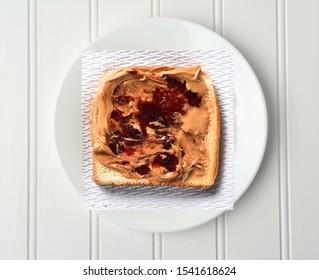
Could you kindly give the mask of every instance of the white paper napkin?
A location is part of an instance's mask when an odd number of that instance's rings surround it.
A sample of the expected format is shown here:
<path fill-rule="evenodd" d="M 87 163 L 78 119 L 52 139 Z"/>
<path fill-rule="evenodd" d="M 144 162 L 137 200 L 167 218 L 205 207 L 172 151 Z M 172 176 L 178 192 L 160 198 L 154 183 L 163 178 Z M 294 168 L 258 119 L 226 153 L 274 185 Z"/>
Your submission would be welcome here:
<path fill-rule="evenodd" d="M 160 51 L 122 50 L 118 51 L 88 51 L 83 53 L 82 60 L 82 112 L 83 168 L 83 195 L 84 203 L 87 208 L 102 209 L 137 209 L 160 210 L 189 210 L 196 209 L 200 210 L 215 209 L 229 210 L 233 208 L 234 185 L 234 123 L 233 100 L 234 68 L 234 56 L 232 51 L 228 50 L 216 51 L 212 50 Z M 188 66 L 201 63 L 203 69 L 212 77 L 220 107 L 221 119 L 220 163 L 219 172 L 213 188 L 209 189 L 181 188 L 177 187 L 123 186 L 97 186 L 92 179 L 92 156 L 89 115 L 90 103 L 96 93 L 98 82 L 102 74 L 112 69 L 132 65 L 169 65 Z"/>

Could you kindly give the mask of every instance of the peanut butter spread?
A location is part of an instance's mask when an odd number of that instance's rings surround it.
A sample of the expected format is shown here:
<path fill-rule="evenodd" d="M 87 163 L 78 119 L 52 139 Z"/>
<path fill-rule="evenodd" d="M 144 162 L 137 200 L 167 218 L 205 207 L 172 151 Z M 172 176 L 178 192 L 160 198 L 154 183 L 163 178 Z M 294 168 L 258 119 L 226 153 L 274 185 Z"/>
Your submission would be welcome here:
<path fill-rule="evenodd" d="M 95 102 L 97 109 L 96 123 L 92 131 L 93 153 L 97 160 L 106 166 L 120 171 L 123 176 L 130 178 L 148 178 L 151 183 L 164 183 L 170 181 L 181 180 L 185 181 L 192 172 L 202 176 L 205 153 L 203 142 L 207 133 L 208 123 L 207 86 L 201 77 L 203 73 L 199 64 L 191 67 L 133 66 L 114 70 L 104 75 L 100 82 Z"/>

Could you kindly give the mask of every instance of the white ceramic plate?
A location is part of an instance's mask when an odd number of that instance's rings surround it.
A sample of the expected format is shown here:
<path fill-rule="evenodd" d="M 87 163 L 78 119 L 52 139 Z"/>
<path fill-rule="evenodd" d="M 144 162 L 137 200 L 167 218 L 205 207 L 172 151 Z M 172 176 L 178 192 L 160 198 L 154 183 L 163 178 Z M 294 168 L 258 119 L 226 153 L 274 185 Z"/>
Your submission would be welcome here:
<path fill-rule="evenodd" d="M 261 163 L 265 149 L 267 137 L 267 113 L 263 94 L 257 78 L 249 65 L 242 55 L 226 40 L 214 32 L 202 26 L 188 21 L 168 18 L 158 18 L 136 21 L 117 28 L 104 35 L 90 45 L 86 50 L 126 49 L 147 50 L 151 49 L 166 50 L 201 49 L 205 50 L 212 49 L 232 49 L 235 53 L 235 180 L 236 184 L 235 193 L 235 202 L 239 199 L 249 186 L 256 174 Z M 81 132 L 81 57 L 79 57 L 69 72 L 62 87 L 56 108 L 55 129 L 56 142 L 59 155 L 63 166 L 69 178 L 80 194 L 82 190 L 82 176 L 81 157 L 82 153 Z M 114 210 L 104 210 L 98 212 L 104 217 L 116 223 L 133 229 L 152 232 L 170 232 L 188 229 L 207 222 L 221 214 L 221 210 L 199 211 L 168 211 Z"/>

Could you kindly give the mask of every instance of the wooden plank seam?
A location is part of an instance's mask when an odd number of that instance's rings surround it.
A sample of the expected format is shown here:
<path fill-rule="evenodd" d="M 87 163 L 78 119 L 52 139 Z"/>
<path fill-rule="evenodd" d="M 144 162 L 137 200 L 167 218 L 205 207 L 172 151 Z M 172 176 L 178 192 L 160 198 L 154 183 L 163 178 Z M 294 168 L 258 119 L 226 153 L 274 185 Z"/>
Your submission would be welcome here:
<path fill-rule="evenodd" d="M 280 247 L 281 259 L 291 259 L 291 254 L 290 205 L 290 192 L 288 174 L 288 163 L 289 165 L 288 156 L 288 140 L 287 135 L 288 131 L 287 120 L 288 122 L 287 109 L 287 62 L 288 64 L 287 55 L 287 35 L 286 12 L 287 5 L 286 0 L 277 0 L 277 76 L 278 74 L 277 81 L 278 109 L 279 123 L 278 139 L 279 145 L 279 178 L 280 218 Z"/>
<path fill-rule="evenodd" d="M 28 141 L 28 190 L 27 213 L 28 224 L 27 227 L 27 259 L 37 259 L 37 118 L 38 114 L 37 105 L 37 92 L 38 88 L 37 83 L 37 66 L 38 60 L 37 45 L 38 43 L 37 38 L 38 28 L 37 23 L 38 23 L 37 0 L 28 0 L 27 7 L 28 5 Z"/>
<path fill-rule="evenodd" d="M 227 251 L 226 241 L 227 239 L 226 232 L 227 228 L 227 218 L 226 213 L 225 213 L 220 215 L 220 216 L 216 218 L 216 259 L 221 260 L 226 259 Z M 214 0 L 214 14 L 213 12 L 214 18 L 214 31 L 222 36 L 223 36 L 223 8 L 224 10 L 223 4 L 223 0 Z"/>
<path fill-rule="evenodd" d="M 96 213 L 92 210 L 89 217 L 90 221 L 90 259 L 98 260 L 100 257 L 101 250 L 100 249 L 100 218 L 98 213 Z M 89 41 L 91 42 L 95 39 L 99 37 L 99 17 L 100 9 L 99 0 L 89 0 Z"/>
<path fill-rule="evenodd" d="M 152 248 L 153 252 L 152 255 L 154 260 L 159 260 L 163 259 L 163 241 L 162 243 L 163 238 L 162 233 L 152 233 L 152 243 L 153 241 Z M 153 18 L 162 16 L 161 15 L 161 1 L 159 0 L 151 0 L 151 15 Z"/>
<path fill-rule="evenodd" d="M 151 0 L 151 16 L 154 17 L 160 17 L 161 15 L 161 0 Z"/>

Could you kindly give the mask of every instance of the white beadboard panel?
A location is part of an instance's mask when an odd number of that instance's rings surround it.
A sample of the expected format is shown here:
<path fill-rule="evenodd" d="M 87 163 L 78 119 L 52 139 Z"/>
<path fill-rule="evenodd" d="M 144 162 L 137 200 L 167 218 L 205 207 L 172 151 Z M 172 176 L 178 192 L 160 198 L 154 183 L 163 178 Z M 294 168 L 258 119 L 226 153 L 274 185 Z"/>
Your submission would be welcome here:
<path fill-rule="evenodd" d="M 162 247 L 163 245 L 162 254 L 163 259 L 178 259 L 182 260 L 193 259 L 216 259 L 216 226 L 215 220 L 214 220 L 198 227 L 192 229 L 174 233 L 169 233 L 163 234 Z"/>
<path fill-rule="evenodd" d="M 28 150 L 29 148 L 28 155 L 29 156 L 28 163 L 28 182 L 29 186 L 28 191 L 28 259 L 32 260 L 36 259 L 36 236 L 37 232 L 36 223 L 37 216 L 36 212 L 37 208 L 37 149 L 37 5 L 36 0 L 30 0 L 29 3 L 28 13 L 29 21 L 28 29 L 29 43 L 28 47 L 29 57 L 29 89 L 29 99 L 28 103 L 29 111 L 28 143 L 29 141 Z"/>
<path fill-rule="evenodd" d="M 100 237 L 100 218 L 98 213 L 94 211 L 90 211 L 90 259 L 94 260 L 98 260 L 100 257 L 100 241 L 99 243 Z M 97 39 L 99 35 L 99 0 L 89 0 L 89 31 L 90 37 L 89 35 L 90 42 L 91 42 Z"/>
<path fill-rule="evenodd" d="M 0 104 L 1 133 L 0 144 L 1 147 L 0 154 L 1 159 L 0 166 L 1 173 L 0 178 L 0 188 L 1 192 L 0 199 L 0 259 L 27 259 L 27 226 L 28 176 L 28 171 L 27 167 L 28 159 L 28 47 L 28 8 L 26 0 L 12 1 L 6 0 L 0 2 Z"/>
<path fill-rule="evenodd" d="M 254 70 L 261 84 L 266 99 L 268 114 L 268 141 L 264 159 L 259 172 L 249 189 L 235 206 L 232 212 L 227 213 L 227 258 L 232 259 L 280 259 L 280 231 L 279 190 L 278 135 L 277 89 L 276 56 L 276 0 L 224 0 L 224 8 L 223 34 L 246 58 Z"/>
<path fill-rule="evenodd" d="M 216 257 L 218 260 L 222 260 L 227 259 L 227 249 L 226 245 L 227 227 L 227 223 L 226 221 L 227 215 L 228 214 L 224 213 L 215 219 L 216 235 Z M 223 36 L 223 0 L 213 0 L 214 8 L 214 31 L 220 35 Z"/>
<path fill-rule="evenodd" d="M 145 233 L 132 230 L 116 225 L 103 218 L 99 218 L 99 232 L 98 230 L 100 243 L 99 252 L 99 257 L 102 259 L 152 259 L 153 255 L 153 237 L 152 233 Z M 103 35 L 106 32 L 117 25 L 124 24 L 129 21 L 142 18 L 148 18 L 152 16 L 152 2 L 148 0 L 135 1 L 123 0 L 100 0 L 99 3 L 98 17 L 99 21 L 98 26 L 99 34 Z"/>
<path fill-rule="evenodd" d="M 278 74 L 277 78 L 278 86 L 278 112 L 279 134 L 278 132 L 279 140 L 279 154 L 280 186 L 279 190 L 280 202 L 280 227 L 281 249 L 281 259 L 286 260 L 291 258 L 291 248 L 290 225 L 289 198 L 288 175 L 288 155 L 287 145 L 288 141 L 287 134 L 287 108 L 286 71 L 286 23 L 285 0 L 278 0 L 277 3 L 277 67 Z"/>
<path fill-rule="evenodd" d="M 150 17 L 152 12 L 152 4 L 151 0 L 140 0 L 136 1 L 124 0 L 100 0 L 100 5 L 99 3 L 100 11 L 99 17 L 100 21 L 100 34 L 102 34 L 113 28 L 115 26 L 134 20 Z"/>
<path fill-rule="evenodd" d="M 131 260 L 135 259 L 144 260 L 148 260 L 153 258 L 153 242 L 151 233 L 142 232 L 125 228 L 114 223 L 109 221 L 102 217 L 100 217 L 100 259 L 117 260 L 126 259 Z"/>
<path fill-rule="evenodd" d="M 180 18 L 195 22 L 212 29 L 214 22 L 214 16 L 213 18 L 214 10 L 214 0 L 202 0 L 198 1 L 190 0 L 162 0 L 160 4 L 160 12 L 161 16 L 166 17 Z"/>
<path fill-rule="evenodd" d="M 289 170 L 288 169 L 291 203 L 291 233 L 292 259 L 319 259 L 319 175 L 318 171 L 319 161 L 319 144 L 318 116 L 319 94 L 319 81 L 318 77 L 319 69 L 319 2 L 314 0 L 309 1 L 295 0 L 293 1 L 286 1 L 287 5 L 286 9 L 287 19 L 287 43 L 288 81 L 287 88 L 288 132 L 289 142 L 288 148 Z"/>
<path fill-rule="evenodd" d="M 38 32 L 37 37 L 38 41 L 37 50 L 37 74 L 38 78 L 37 93 L 37 110 L 38 120 L 37 129 L 38 137 L 37 141 L 38 147 L 37 156 L 37 177 L 38 181 L 37 188 L 37 259 L 88 259 L 90 255 L 90 239 L 89 212 L 84 209 L 81 197 L 77 193 L 62 169 L 56 150 L 54 136 L 54 121 L 55 107 L 61 85 L 69 69 L 82 50 L 89 43 L 89 2 L 85 0 L 71 0 L 67 1 L 59 0 L 57 1 L 38 1 L 37 10 L 38 14 L 37 23 Z"/>
<path fill-rule="evenodd" d="M 189 230 L 175 233 L 163 234 L 162 251 L 162 255 L 163 259 L 216 259 L 217 254 L 216 241 L 216 222 L 214 220 L 202 226 Z M 171 1 L 163 0 L 160 3 L 160 16 L 167 17 L 180 18 L 195 22 L 210 28 L 214 28 L 214 2 L 211 0 L 198 1 L 186 0 L 188 1 L 176 0 Z"/>

